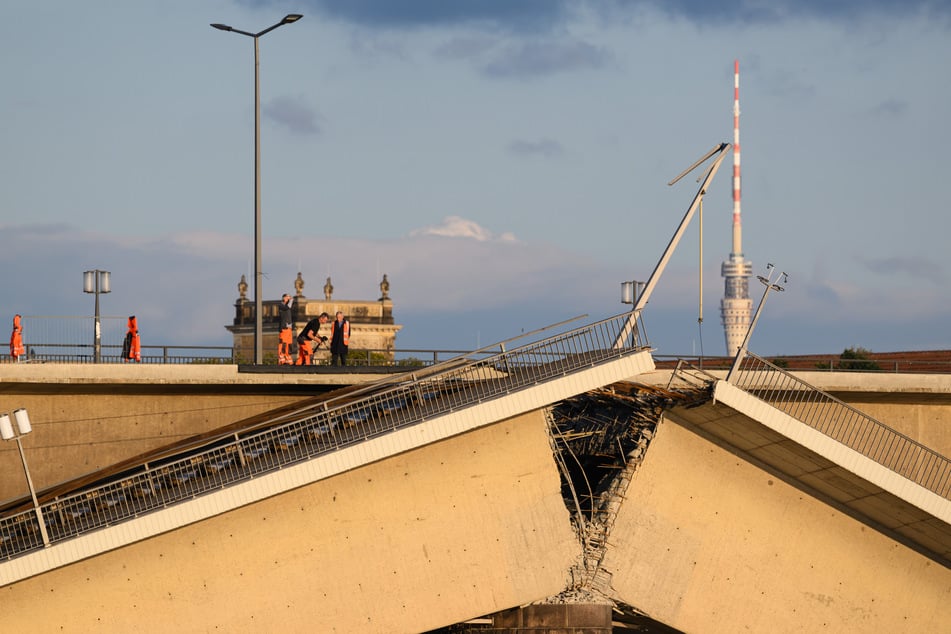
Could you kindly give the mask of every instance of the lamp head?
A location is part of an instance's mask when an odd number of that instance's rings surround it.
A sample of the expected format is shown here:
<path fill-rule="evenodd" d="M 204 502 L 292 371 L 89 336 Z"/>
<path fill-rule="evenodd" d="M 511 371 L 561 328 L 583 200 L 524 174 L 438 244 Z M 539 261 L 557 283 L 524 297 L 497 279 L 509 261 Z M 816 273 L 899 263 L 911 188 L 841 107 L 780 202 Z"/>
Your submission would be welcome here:
<path fill-rule="evenodd" d="M 301 14 L 288 14 L 282 19 L 281 24 L 289 24 L 297 21 L 304 16 Z M 211 25 L 214 26 L 216 25 Z"/>
<path fill-rule="evenodd" d="M 20 435 L 25 435 L 31 433 L 32 429 L 31 423 L 26 409 L 22 408 L 18 408 L 13 413 L 14 420 L 16 421 Z"/>
<path fill-rule="evenodd" d="M 212 23 L 211 26 L 216 29 L 224 31 L 232 31 L 233 29 L 232 27 L 224 24 L 216 23 Z"/>
<path fill-rule="evenodd" d="M 16 438 L 10 417 L 8 413 L 4 413 L 0 415 L 0 437 L 4 440 L 10 440 Z"/>

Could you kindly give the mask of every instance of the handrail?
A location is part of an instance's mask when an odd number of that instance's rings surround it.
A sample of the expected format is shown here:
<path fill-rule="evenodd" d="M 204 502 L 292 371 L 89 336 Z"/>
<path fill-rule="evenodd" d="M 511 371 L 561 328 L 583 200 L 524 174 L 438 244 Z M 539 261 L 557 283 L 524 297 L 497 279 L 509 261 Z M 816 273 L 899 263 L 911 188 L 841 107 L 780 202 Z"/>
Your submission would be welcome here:
<path fill-rule="evenodd" d="M 141 362 L 169 364 L 203 362 L 236 363 L 234 346 L 214 346 L 143 344 L 141 348 Z M 439 353 L 454 355 L 447 360 L 451 363 L 456 356 L 470 356 L 483 354 L 498 349 L 503 350 L 510 342 L 531 337 L 543 332 L 586 318 L 588 314 L 583 314 L 519 334 L 472 351 L 458 350 L 437 350 L 351 349 L 351 359 L 354 365 L 359 365 L 360 353 L 367 353 L 367 365 L 371 365 L 370 356 L 374 353 L 382 353 L 387 365 L 399 365 L 391 360 L 396 354 L 416 352 L 422 352 L 432 355 L 432 365 L 439 365 Z M 28 340 L 25 344 L 26 352 L 23 359 L 31 361 L 84 363 L 92 361 L 95 345 L 91 343 L 64 343 L 60 342 Z M 113 354 L 103 355 L 102 361 L 120 363 L 124 361 L 121 356 L 122 344 L 101 343 L 102 350 L 113 350 Z M 56 319 L 82 322 L 93 318 L 81 317 L 49 317 L 26 315 L 24 320 Z M 181 350 L 218 352 L 222 354 L 194 354 L 172 355 L 168 352 Z M 125 318 L 102 316 L 101 321 L 115 324 L 124 323 Z M 0 362 L 15 362 L 9 355 L 0 354 Z M 150 350 L 159 352 L 159 354 L 147 354 Z"/>
<path fill-rule="evenodd" d="M 183 446 L 178 454 L 170 457 L 158 451 L 136 466 L 123 466 L 122 473 L 106 473 L 92 483 L 46 501 L 40 493 L 42 511 L 51 545 L 159 509 L 250 478 L 344 448 L 447 413 L 649 349 L 648 344 L 635 336 L 624 349 L 613 347 L 618 334 L 629 318 L 628 312 L 478 360 L 465 359 L 410 379 L 387 377 L 376 383 L 375 391 L 342 390 L 328 399 L 218 435 L 203 437 L 200 445 Z M 0 559 L 9 559 L 44 548 L 34 510 L 20 505 L 0 515 Z"/>
<path fill-rule="evenodd" d="M 475 354 L 484 352 L 521 337 L 514 337 L 441 362 L 435 366 L 425 367 L 410 374 L 409 379 L 414 385 L 429 381 L 445 381 L 459 375 L 465 375 L 467 380 L 472 376 L 480 376 L 480 367 L 515 364 L 510 359 L 517 358 L 521 355 L 533 357 L 532 351 L 558 342 L 562 340 L 569 341 L 575 338 L 581 338 L 593 329 L 609 329 L 614 322 L 626 323 L 630 313 L 625 312 L 618 315 L 567 331 L 554 336 L 507 351 L 503 347 L 500 352 L 477 359 L 470 358 Z M 407 375 L 388 376 L 366 384 L 339 391 L 317 405 L 312 406 L 286 414 L 282 418 L 297 415 L 316 408 L 325 409 L 332 408 L 334 403 L 353 403 L 359 396 L 369 393 L 379 395 L 386 394 L 380 390 L 389 385 L 402 386 L 407 385 Z M 650 346 L 645 342 L 639 341 L 644 328 L 635 329 L 629 341 L 631 347 L 620 350 L 641 350 Z M 578 319 L 578 317 L 532 331 L 536 333 Z M 533 333 L 523 333 L 527 336 Z"/>
<path fill-rule="evenodd" d="M 437 375 L 446 371 L 463 367 L 487 358 L 473 359 L 474 355 L 485 354 L 497 348 L 504 353 L 506 343 L 534 335 L 582 318 L 588 315 L 582 315 L 542 327 L 477 349 L 456 355 L 446 360 L 435 363 L 430 366 L 424 366 L 410 373 L 410 380 L 419 381 Z M 383 377 L 375 381 L 362 385 L 355 386 L 345 391 L 345 395 L 335 397 L 350 401 L 359 395 L 371 392 L 378 392 L 381 387 L 393 383 L 405 383 L 406 379 L 405 374 L 387 377 Z M 321 407 L 327 407 L 323 403 Z"/>
<path fill-rule="evenodd" d="M 951 459 L 942 455 L 763 359 L 747 351 L 746 358 L 730 382 L 816 430 L 946 499 L 951 499 Z"/>
<path fill-rule="evenodd" d="M 884 374 L 951 374 L 951 353 L 943 351 L 871 354 L 867 359 L 844 359 L 836 354 L 792 355 L 769 355 L 770 362 L 784 370 L 796 372 L 834 372 Z M 695 366 L 702 367 L 706 370 L 729 370 L 736 357 L 716 356 L 701 357 L 689 354 L 665 354 L 653 356 L 659 368 L 672 368 L 681 360 L 686 360 Z"/>

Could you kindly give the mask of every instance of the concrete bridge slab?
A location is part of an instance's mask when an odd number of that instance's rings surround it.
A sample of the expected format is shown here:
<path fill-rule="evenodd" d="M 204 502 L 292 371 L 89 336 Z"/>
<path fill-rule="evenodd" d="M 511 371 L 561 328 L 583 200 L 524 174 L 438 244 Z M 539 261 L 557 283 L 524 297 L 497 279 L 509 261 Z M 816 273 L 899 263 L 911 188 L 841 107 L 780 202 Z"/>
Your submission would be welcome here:
<path fill-rule="evenodd" d="M 686 632 L 731 633 L 738 631 L 783 632 L 821 631 L 852 632 L 945 631 L 951 617 L 951 570 L 843 513 L 720 445 L 713 443 L 687 428 L 668 420 L 659 427 L 640 468 L 636 473 L 619 512 L 604 565 L 612 574 L 616 598 L 642 609 L 654 619 Z"/>

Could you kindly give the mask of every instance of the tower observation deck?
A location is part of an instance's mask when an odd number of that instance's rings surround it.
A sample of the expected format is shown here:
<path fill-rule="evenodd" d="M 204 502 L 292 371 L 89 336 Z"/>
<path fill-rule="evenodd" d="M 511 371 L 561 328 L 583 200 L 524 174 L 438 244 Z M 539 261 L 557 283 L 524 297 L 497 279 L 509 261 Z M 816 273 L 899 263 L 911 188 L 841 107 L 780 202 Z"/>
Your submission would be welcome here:
<path fill-rule="evenodd" d="M 744 259 L 742 251 L 740 143 L 739 136 L 739 73 L 738 60 L 735 60 L 734 73 L 734 128 L 733 203 L 732 250 L 728 260 L 724 261 L 721 266 L 721 274 L 725 281 L 724 294 L 721 304 L 721 320 L 724 327 L 727 355 L 734 356 L 741 345 L 749 327 L 752 310 L 752 302 L 749 296 L 749 278 L 752 274 L 752 263 Z"/>
<path fill-rule="evenodd" d="M 743 258 L 742 254 L 731 254 L 730 259 L 721 264 L 721 274 L 725 281 L 724 297 L 721 301 L 721 320 L 724 327 L 727 355 L 735 356 L 744 338 L 749 327 L 752 310 L 752 301 L 749 296 L 749 278 L 752 274 L 752 264 Z"/>

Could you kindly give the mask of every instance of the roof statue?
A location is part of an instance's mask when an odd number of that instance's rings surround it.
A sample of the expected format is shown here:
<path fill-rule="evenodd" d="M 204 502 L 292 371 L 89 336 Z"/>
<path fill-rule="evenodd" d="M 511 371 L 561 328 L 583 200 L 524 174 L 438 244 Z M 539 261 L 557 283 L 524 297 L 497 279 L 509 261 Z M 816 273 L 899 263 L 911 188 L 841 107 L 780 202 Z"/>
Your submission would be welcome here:
<path fill-rule="evenodd" d="M 247 296 L 248 286 L 245 275 L 242 275 L 239 282 L 237 286 L 239 293 L 239 300 L 242 302 L 246 301 Z"/>

